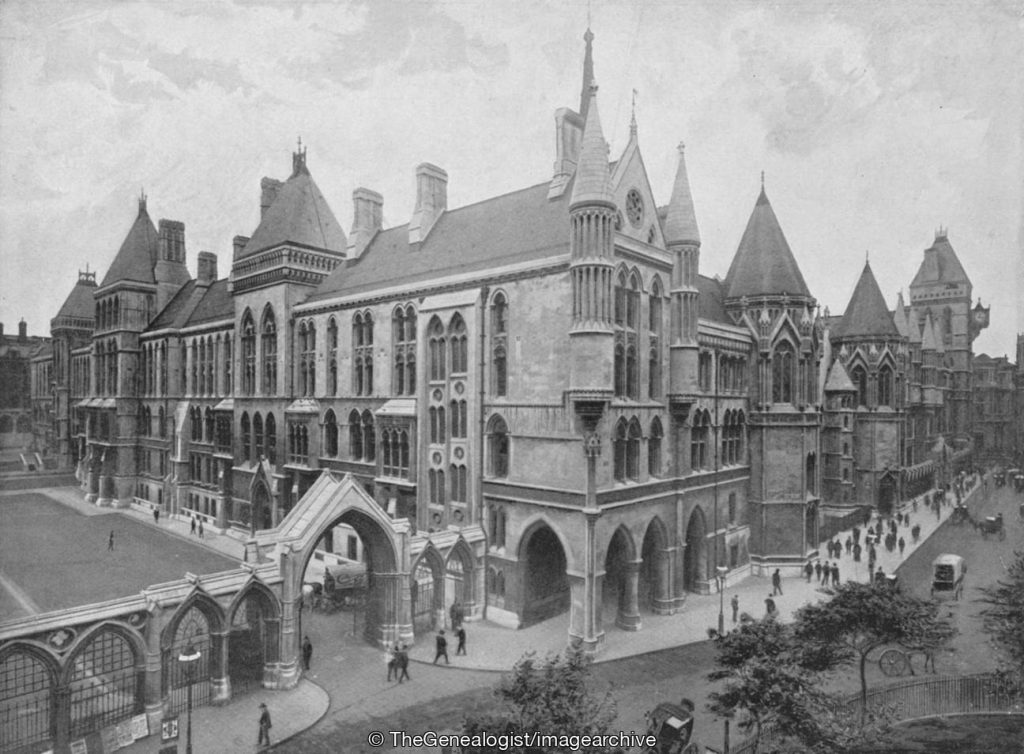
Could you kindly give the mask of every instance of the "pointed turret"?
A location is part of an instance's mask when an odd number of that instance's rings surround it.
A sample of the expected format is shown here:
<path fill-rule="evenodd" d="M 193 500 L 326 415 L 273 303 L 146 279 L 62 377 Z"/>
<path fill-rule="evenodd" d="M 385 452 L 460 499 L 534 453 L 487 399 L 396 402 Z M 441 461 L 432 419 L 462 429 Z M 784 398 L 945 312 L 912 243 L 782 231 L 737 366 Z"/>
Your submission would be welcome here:
<path fill-rule="evenodd" d="M 856 392 L 857 389 L 850 378 L 841 361 L 837 360 L 833 363 L 824 387 L 826 392 Z"/>
<path fill-rule="evenodd" d="M 727 298 L 781 294 L 812 298 L 772 208 L 762 183 L 761 191 L 726 278 Z"/>
<path fill-rule="evenodd" d="M 592 46 L 594 35 L 588 25 L 588 27 L 583 37 L 585 41 L 585 53 L 583 69 L 579 113 L 583 121 L 586 122 L 591 95 L 591 90 L 594 80 L 594 72 Z"/>
<path fill-rule="evenodd" d="M 930 312 L 927 312 L 922 330 L 921 339 L 921 345 L 922 351 L 935 351 L 939 342 L 941 344 L 941 338 L 937 338 L 933 321 Z"/>
<path fill-rule="evenodd" d="M 836 329 L 836 334 L 840 336 L 895 336 L 900 333 L 888 311 L 886 303 L 868 262 L 867 261 L 841 321 Z"/>
<path fill-rule="evenodd" d="M 596 101 L 597 85 L 593 84 L 590 91 L 590 103 L 588 107 L 576 176 L 571 197 L 570 208 L 586 204 L 599 204 L 614 206 L 614 198 L 610 184 L 610 175 L 608 165 L 607 146 L 602 130 Z"/>
<path fill-rule="evenodd" d="M 903 296 L 902 289 L 898 294 L 897 302 L 893 314 L 893 318 L 894 324 L 899 334 L 904 337 L 909 337 L 910 331 L 909 321 L 906 312 L 906 307 Z"/>
<path fill-rule="evenodd" d="M 670 200 L 667 210 L 664 227 L 666 244 L 670 246 L 676 243 L 687 243 L 700 244 L 700 238 L 687 171 L 684 152 L 684 146 L 681 142 L 678 148 L 679 156 L 677 169 Z"/>
<path fill-rule="evenodd" d="M 155 283 L 154 267 L 157 260 L 158 240 L 158 233 L 148 213 L 146 195 L 139 197 L 137 216 L 101 283 L 101 288 L 122 281 L 130 281 L 148 283 Z"/>

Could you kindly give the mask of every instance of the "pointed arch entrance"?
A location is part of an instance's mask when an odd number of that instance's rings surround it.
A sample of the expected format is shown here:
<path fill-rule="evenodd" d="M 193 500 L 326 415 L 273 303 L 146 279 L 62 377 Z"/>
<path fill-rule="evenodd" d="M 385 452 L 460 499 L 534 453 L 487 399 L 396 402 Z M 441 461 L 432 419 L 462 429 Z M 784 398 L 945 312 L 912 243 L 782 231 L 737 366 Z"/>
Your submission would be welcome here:
<path fill-rule="evenodd" d="M 432 547 L 427 547 L 415 563 L 410 579 L 410 596 L 413 618 L 413 629 L 415 634 L 432 632 L 436 627 L 443 626 L 444 602 L 444 589 L 445 567 L 439 553 Z"/>
<path fill-rule="evenodd" d="M 279 629 L 280 613 L 279 603 L 271 591 L 263 584 L 253 581 L 237 594 L 228 611 L 228 675 L 232 696 L 261 688 L 268 671 L 279 658 L 280 633 Z"/>
<path fill-rule="evenodd" d="M 614 625 L 627 630 L 637 630 L 640 625 L 640 618 L 637 602 L 637 581 L 639 564 L 636 559 L 635 546 L 629 532 L 621 525 L 613 534 L 606 552 L 602 593 L 602 600 L 605 611 L 614 610 Z"/>
<path fill-rule="evenodd" d="M 558 537 L 547 523 L 537 523 L 526 532 L 522 540 L 520 560 L 525 563 L 522 616 L 523 626 L 539 622 L 566 611 L 570 605 L 570 589 L 566 572 L 567 564 L 565 552 Z"/>
<path fill-rule="evenodd" d="M 703 512 L 698 506 L 692 513 L 687 525 L 684 570 L 684 584 L 687 591 L 696 592 L 703 591 L 708 579 L 707 572 L 708 555 L 707 550 L 707 529 L 706 520 Z"/>
<path fill-rule="evenodd" d="M 668 537 L 665 526 L 659 518 L 655 517 L 649 523 L 642 543 L 638 595 L 639 606 L 656 614 L 668 614 L 674 612 L 673 604 Z"/>
<path fill-rule="evenodd" d="M 879 514 L 883 516 L 888 516 L 892 514 L 898 491 L 898 485 L 896 477 L 893 472 L 889 471 L 882 475 L 878 485 L 877 506 Z"/>
<path fill-rule="evenodd" d="M 460 540 L 449 552 L 446 563 L 445 598 L 445 608 L 447 612 L 456 601 L 460 603 L 464 615 L 472 615 L 475 604 L 474 581 L 475 572 L 472 554 L 464 540 Z"/>
<path fill-rule="evenodd" d="M 192 686 L 193 706 L 204 706 L 215 699 L 215 686 L 223 689 L 226 684 L 221 672 L 222 643 L 224 620 L 220 606 L 206 594 L 196 591 L 179 606 L 175 615 L 165 628 L 161 636 L 162 682 L 162 695 L 170 712 L 180 712 L 186 709 L 189 685 Z M 200 651 L 200 657 L 195 665 L 187 670 L 177 658 L 188 648 Z"/>

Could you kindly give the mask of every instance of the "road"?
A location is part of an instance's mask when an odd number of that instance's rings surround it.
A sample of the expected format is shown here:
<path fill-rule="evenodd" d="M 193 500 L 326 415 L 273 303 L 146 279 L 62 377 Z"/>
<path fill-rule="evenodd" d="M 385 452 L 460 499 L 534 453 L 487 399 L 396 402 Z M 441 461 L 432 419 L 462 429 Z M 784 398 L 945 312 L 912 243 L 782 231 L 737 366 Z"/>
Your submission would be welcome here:
<path fill-rule="evenodd" d="M 401 730 L 412 732 L 455 730 L 465 715 L 494 706 L 492 691 L 500 676 L 489 672 L 456 670 L 412 664 L 413 683 L 397 686 L 384 681 L 384 666 L 374 649 L 353 643 L 344 650 L 341 662 L 353 672 L 325 672 L 315 680 L 325 686 L 333 699 L 340 700 L 316 726 L 278 748 L 289 753 L 375 752 L 366 742 L 367 732 Z M 969 568 L 964 597 L 959 603 L 943 603 L 960 631 L 950 651 L 937 657 L 938 672 L 953 674 L 978 672 L 994 667 L 994 654 L 981 631 L 979 589 L 1002 575 L 1014 551 L 1024 540 L 1024 528 L 1017 514 L 1017 507 L 1024 499 L 1005 487 L 997 491 L 990 486 L 972 498 L 971 513 L 976 517 L 1003 512 L 1007 530 L 1007 539 L 985 538 L 968 526 L 953 526 L 947 522 L 898 569 L 901 587 L 927 599 L 933 558 L 947 551 L 965 556 Z M 705 678 L 715 662 L 711 643 L 702 642 L 593 666 L 596 690 L 610 692 L 618 705 L 618 728 L 625 731 L 643 730 L 643 713 L 660 701 L 689 697 L 697 703 L 696 735 L 703 743 L 722 748 L 722 722 L 703 709 L 712 686 Z M 855 668 L 834 672 L 828 687 L 852 694 L 858 687 Z M 891 682 L 871 663 L 868 676 L 869 688 Z M 334 630 L 312 624 L 311 630 Z M 364 678 L 364 665 L 373 668 Z M 915 659 L 916 669 L 920 672 L 921 659 Z"/>

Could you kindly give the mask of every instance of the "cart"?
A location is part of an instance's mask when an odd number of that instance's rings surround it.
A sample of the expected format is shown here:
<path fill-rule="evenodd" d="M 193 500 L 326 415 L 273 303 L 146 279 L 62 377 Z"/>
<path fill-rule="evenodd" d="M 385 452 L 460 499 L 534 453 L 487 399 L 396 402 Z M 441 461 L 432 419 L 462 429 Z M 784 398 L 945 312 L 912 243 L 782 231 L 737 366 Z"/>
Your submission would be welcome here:
<path fill-rule="evenodd" d="M 950 520 L 953 525 L 960 525 L 970 520 L 969 510 L 968 510 L 967 506 L 961 503 L 955 506 L 951 515 Z"/>
<path fill-rule="evenodd" d="M 1002 513 L 999 513 L 995 516 L 990 516 L 979 521 L 978 525 L 983 537 L 987 539 L 989 535 L 997 536 L 1000 540 L 1005 540 L 1006 536 Z"/>
<path fill-rule="evenodd" d="M 693 716 L 693 703 L 684 698 L 679 704 L 663 702 L 644 715 L 647 721 L 647 734 L 656 737 L 655 745 L 644 748 L 644 754 L 697 754 L 697 745 L 691 741 L 694 723 Z"/>
<path fill-rule="evenodd" d="M 935 662 L 935 654 L 948 643 L 950 636 L 944 635 L 934 632 L 930 632 L 914 640 L 903 642 L 896 648 L 889 648 L 883 651 L 879 658 L 879 667 L 883 674 L 889 677 L 897 677 L 907 675 L 915 675 L 912 659 L 917 653 L 924 656 L 924 672 L 936 673 Z"/>
<path fill-rule="evenodd" d="M 930 593 L 933 598 L 952 598 L 958 602 L 962 595 L 964 584 L 964 578 L 967 568 L 962 557 L 954 554 L 941 554 L 933 562 L 933 578 Z"/>

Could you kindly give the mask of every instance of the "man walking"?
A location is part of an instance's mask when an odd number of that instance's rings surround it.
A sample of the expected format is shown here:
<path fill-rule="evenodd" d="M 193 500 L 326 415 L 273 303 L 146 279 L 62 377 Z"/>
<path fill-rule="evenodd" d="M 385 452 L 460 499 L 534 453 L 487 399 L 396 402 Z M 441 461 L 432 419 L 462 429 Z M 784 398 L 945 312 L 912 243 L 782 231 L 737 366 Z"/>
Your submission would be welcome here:
<path fill-rule="evenodd" d="M 808 561 L 804 569 L 805 574 L 807 583 L 810 583 L 812 576 L 814 572 L 814 568 L 812 564 Z"/>
<path fill-rule="evenodd" d="M 444 629 L 440 629 L 435 640 L 436 649 L 433 664 L 437 664 L 438 660 L 443 656 L 447 664 L 451 664 L 450 663 L 447 651 L 447 640 L 445 637 Z"/>
<path fill-rule="evenodd" d="M 466 632 L 463 625 L 461 623 L 455 632 L 458 642 L 456 655 L 466 655 Z"/>
<path fill-rule="evenodd" d="M 776 611 L 776 605 L 771 594 L 765 599 L 766 613 L 766 618 L 770 619 L 775 617 Z"/>
<path fill-rule="evenodd" d="M 731 600 L 732 616 L 732 622 L 733 624 L 737 623 L 738 618 L 739 604 L 739 600 L 738 595 L 734 594 Z"/>
<path fill-rule="evenodd" d="M 304 669 L 308 672 L 310 669 L 311 659 L 313 651 L 313 647 L 308 635 L 305 635 L 302 647 L 302 654 Z"/>
<path fill-rule="evenodd" d="M 391 682 L 393 674 L 397 679 L 398 673 L 398 660 L 400 649 L 398 644 L 396 643 L 393 648 L 389 648 L 386 652 L 385 656 L 388 672 L 387 677 L 387 681 Z"/>
<path fill-rule="evenodd" d="M 822 572 L 821 585 L 827 585 L 829 580 L 830 574 L 830 564 L 827 560 L 822 567 Z"/>
<path fill-rule="evenodd" d="M 401 684 L 403 679 L 411 681 L 408 671 L 409 658 L 408 657 L 408 646 L 403 644 L 397 655 L 396 663 L 399 674 L 398 677 L 398 683 Z"/>
<path fill-rule="evenodd" d="M 269 736 L 269 731 L 272 726 L 270 714 L 268 709 L 265 703 L 260 703 L 261 714 L 259 720 L 259 731 L 258 746 L 264 746 L 269 747 L 270 743 Z"/>
<path fill-rule="evenodd" d="M 200 519 L 198 526 L 198 537 L 203 540 L 204 537 L 204 522 Z"/>
<path fill-rule="evenodd" d="M 456 599 L 450 607 L 449 612 L 451 627 L 454 630 L 458 628 L 463 622 L 464 618 L 464 611 L 458 599 Z"/>
<path fill-rule="evenodd" d="M 840 583 L 840 575 L 839 568 L 837 563 L 833 563 L 831 567 L 831 581 L 833 586 L 838 586 Z"/>
<path fill-rule="evenodd" d="M 154 523 L 157 524 L 159 523 L 159 509 L 155 507 L 153 509 L 153 513 Z"/>
<path fill-rule="evenodd" d="M 108 551 L 114 551 L 114 530 L 111 530 L 109 535 L 108 544 Z"/>
<path fill-rule="evenodd" d="M 781 577 L 780 570 L 776 569 L 772 575 L 773 596 L 777 594 L 782 596 L 783 592 L 781 586 Z"/>
<path fill-rule="evenodd" d="M 814 568 L 816 576 L 816 580 L 819 582 L 821 581 L 822 567 L 822 563 L 819 561 L 815 561 Z"/>
<path fill-rule="evenodd" d="M 191 515 L 190 518 L 191 522 L 190 527 L 190 534 L 196 534 L 196 520 L 194 515 Z"/>
<path fill-rule="evenodd" d="M 906 544 L 904 537 L 901 536 L 898 541 L 898 547 L 901 558 L 903 555 Z"/>

